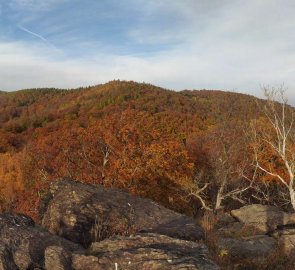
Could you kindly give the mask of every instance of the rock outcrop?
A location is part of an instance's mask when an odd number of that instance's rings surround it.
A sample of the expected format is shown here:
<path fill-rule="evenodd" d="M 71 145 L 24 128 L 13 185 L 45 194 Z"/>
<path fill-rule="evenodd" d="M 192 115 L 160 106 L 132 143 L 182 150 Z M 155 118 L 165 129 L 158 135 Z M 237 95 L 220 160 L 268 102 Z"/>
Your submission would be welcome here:
<path fill-rule="evenodd" d="M 87 247 L 93 242 L 101 241 L 114 235 L 128 235 L 136 233 L 156 233 L 180 239 L 193 241 L 202 239 L 203 235 L 203 231 L 201 227 L 197 225 L 193 219 L 170 210 L 148 199 L 141 198 L 116 189 L 108 189 L 101 186 L 89 185 L 84 184 L 70 180 L 59 180 L 52 184 L 50 192 L 51 199 L 48 204 L 42 222 L 43 227 L 47 229 L 52 233 L 63 237 L 69 240 Z"/>
<path fill-rule="evenodd" d="M 295 224 L 295 214 L 289 213 L 284 212 L 277 207 L 273 206 L 263 205 L 257 204 L 248 205 L 243 207 L 239 209 L 233 210 L 231 211 L 231 215 L 239 221 L 248 226 L 257 228 L 258 233 L 267 233 L 275 230 L 283 226 Z"/>
<path fill-rule="evenodd" d="M 116 269 L 168 270 L 184 269 L 197 270 L 219 270 L 218 266 L 210 260 L 209 252 L 204 244 L 192 240 L 202 239 L 203 234 L 201 228 L 193 223 L 192 219 L 169 210 L 151 201 L 130 195 L 124 192 L 116 190 L 108 190 L 99 186 L 87 185 L 68 180 L 62 180 L 52 184 L 51 197 L 47 210 L 44 214 L 43 223 L 51 232 L 35 224 L 31 218 L 20 214 L 0 214 L 0 270 L 103 270 Z M 186 238 L 190 240 L 182 240 L 177 238 Z"/>
<path fill-rule="evenodd" d="M 71 242 L 58 236 L 52 234 L 40 227 L 34 224 L 33 220 L 24 215 L 16 214 L 0 214 L 0 269 L 11 270 L 16 269 L 27 270 L 25 269 L 43 268 L 45 263 L 45 250 L 51 246 L 55 246 L 64 250 L 70 254 L 74 252 L 84 252 L 83 248 L 79 245 Z"/>
<path fill-rule="evenodd" d="M 217 246 L 219 254 L 223 256 L 228 256 L 233 264 L 236 260 L 241 263 L 245 262 L 260 265 L 263 269 L 267 269 L 267 264 L 273 257 L 277 257 L 285 258 L 289 261 L 295 261 L 295 214 L 285 212 L 274 206 L 268 206 L 255 204 L 250 205 L 231 211 L 231 217 L 227 214 L 222 217 L 216 226 L 218 237 L 218 241 Z"/>
<path fill-rule="evenodd" d="M 188 269 L 215 270 L 219 269 L 212 261 L 208 260 L 208 251 L 206 245 L 190 241 L 181 240 L 162 235 L 154 234 L 140 234 L 132 236 L 118 236 L 107 239 L 100 242 L 93 243 L 87 252 L 88 256 L 84 256 L 79 254 L 73 257 L 73 265 L 76 270 L 101 270 L 116 269 L 116 264 L 118 269 L 139 270 L 168 270 Z"/>
<path fill-rule="evenodd" d="M 18 214 L 0 214 L 0 270 L 106 270 L 110 269 L 149 270 L 175 270 L 179 269 L 202 270 L 218 270 L 219 268 L 211 259 L 207 248 L 202 241 L 204 231 L 190 218 L 165 208 L 150 200 L 131 195 L 125 192 L 93 185 L 87 185 L 67 179 L 57 181 L 52 184 L 48 199 L 43 206 L 43 213 L 42 226 L 36 225 L 32 219 L 24 215 Z M 284 212 L 275 207 L 259 205 L 249 205 L 233 211 L 220 217 L 218 222 L 215 226 L 215 247 L 219 257 L 227 256 L 231 269 L 245 269 L 244 265 L 254 265 L 260 269 L 268 269 L 269 263 L 273 257 L 290 259 L 295 258 L 295 214 Z"/>
<path fill-rule="evenodd" d="M 48 199 L 43 206 L 43 213 L 42 226 L 36 225 L 32 219 L 24 215 L 18 214 L 0 214 L 0 270 L 91 270 L 125 269 L 134 270 L 138 269 L 147 270 L 175 270 L 179 269 L 202 270 L 218 270 L 219 268 L 211 259 L 207 248 L 202 241 L 204 231 L 195 223 L 193 219 L 165 208 L 150 200 L 138 197 L 119 190 L 107 189 L 101 186 L 87 185 L 67 179 L 57 181 L 52 184 Z M 228 256 L 232 269 L 238 269 L 245 264 L 250 265 L 259 265 L 260 269 L 268 269 L 269 261 L 274 256 L 278 257 L 295 258 L 295 214 L 284 212 L 275 207 L 259 205 L 249 205 L 233 211 L 220 217 L 215 229 L 217 234 L 215 239 L 218 256 Z"/>
<path fill-rule="evenodd" d="M 87 250 L 77 244 L 50 233 L 38 226 L 28 217 L 24 215 L 14 214 L 1 214 L 0 219 L 0 270 L 29 270 L 33 269 L 46 270 L 97 270 L 122 269 L 163 270 L 167 269 L 216 270 L 220 269 L 209 259 L 208 249 L 204 245 L 196 242 L 181 240 L 158 234 L 141 234 L 130 236 L 113 237 L 100 242 L 92 243 L 91 247 Z"/>
<path fill-rule="evenodd" d="M 220 254 L 224 253 L 230 255 L 234 261 L 235 257 L 239 260 L 252 260 L 252 262 L 256 261 L 257 262 L 262 263 L 267 260 L 271 256 L 272 256 L 274 252 L 278 245 L 277 241 L 273 238 L 265 235 L 257 235 L 257 236 L 237 238 L 221 238 L 218 244 L 219 250 L 220 250 Z"/>

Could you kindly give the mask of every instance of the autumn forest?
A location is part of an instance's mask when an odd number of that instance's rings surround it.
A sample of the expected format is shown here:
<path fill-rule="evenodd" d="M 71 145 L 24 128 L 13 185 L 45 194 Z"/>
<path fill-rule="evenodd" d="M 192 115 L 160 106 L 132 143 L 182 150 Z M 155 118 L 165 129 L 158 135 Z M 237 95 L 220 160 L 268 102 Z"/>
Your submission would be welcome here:
<path fill-rule="evenodd" d="M 46 193 L 51 182 L 57 179 L 67 177 L 88 183 L 101 184 L 107 187 L 114 187 L 152 199 L 174 210 L 194 216 L 200 209 L 212 211 L 235 208 L 250 203 L 277 205 L 285 209 L 292 209 L 292 201 L 288 187 L 292 180 L 289 173 L 291 168 L 286 165 L 286 161 L 295 157 L 287 151 L 282 156 L 270 142 L 279 143 L 276 136 L 281 129 L 274 129 L 270 123 L 280 124 L 280 114 L 289 111 L 293 113 L 293 109 L 288 106 L 282 108 L 281 104 L 272 103 L 244 94 L 210 90 L 181 91 L 177 92 L 163 89 L 149 84 L 120 81 L 112 81 L 107 84 L 70 90 L 54 89 L 32 89 L 13 92 L 0 92 L 0 206 L 2 211 L 10 210 L 28 214 L 36 219 L 40 202 Z M 279 113 L 273 123 L 269 113 Z M 293 130 L 292 123 L 288 121 L 291 135 Z M 268 103 L 270 110 L 264 111 Z"/>

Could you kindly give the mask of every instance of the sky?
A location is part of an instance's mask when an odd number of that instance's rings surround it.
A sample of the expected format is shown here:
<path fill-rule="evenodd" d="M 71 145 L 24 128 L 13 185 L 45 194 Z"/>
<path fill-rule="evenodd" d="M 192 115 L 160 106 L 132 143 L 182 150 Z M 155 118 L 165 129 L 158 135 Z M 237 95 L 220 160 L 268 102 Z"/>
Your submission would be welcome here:
<path fill-rule="evenodd" d="M 71 88 L 98 84 L 117 79 L 151 83 L 165 88 L 177 90 L 190 89 L 216 89 L 246 93 L 258 96 L 262 95 L 262 86 L 277 87 L 282 86 L 286 87 L 290 103 L 295 104 L 295 1 L 290 0 L 136 0 L 0 0 L 0 90 L 8 91 L 27 88 L 44 87 Z"/>

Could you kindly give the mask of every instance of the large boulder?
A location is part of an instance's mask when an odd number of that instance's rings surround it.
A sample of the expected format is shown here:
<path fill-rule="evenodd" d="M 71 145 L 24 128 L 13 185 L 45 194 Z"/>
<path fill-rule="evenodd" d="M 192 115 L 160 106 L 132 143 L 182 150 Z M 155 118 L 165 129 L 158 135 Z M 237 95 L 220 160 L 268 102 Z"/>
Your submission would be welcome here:
<path fill-rule="evenodd" d="M 101 186 L 84 184 L 67 179 L 54 181 L 51 186 L 48 204 L 45 209 L 42 221 L 42 225 L 52 233 L 62 236 L 76 243 L 81 243 L 84 247 L 88 247 L 92 242 L 100 241 L 114 235 L 128 235 L 140 232 L 153 233 L 157 233 L 180 239 L 189 240 L 200 240 L 203 236 L 203 231 L 200 226 L 196 225 L 193 219 L 170 210 L 148 199 L 138 197 L 116 189 L 108 189 Z"/>
<path fill-rule="evenodd" d="M 233 238 L 221 238 L 218 243 L 219 252 L 220 256 L 230 256 L 232 260 L 239 260 L 237 261 L 245 260 L 254 262 L 255 261 L 262 263 L 268 258 L 274 254 L 277 249 L 278 245 L 277 241 L 273 238 L 265 235 L 259 235 L 255 236 L 249 237 L 244 237 L 239 239 Z"/>
<path fill-rule="evenodd" d="M 0 214 L 0 269 L 7 270 L 19 269 L 20 270 L 43 268 L 45 263 L 45 250 L 50 246 L 55 246 L 61 248 L 69 253 L 76 252 L 83 252 L 83 248 L 77 244 L 71 242 L 67 240 L 52 234 L 40 227 L 35 225 L 32 219 L 24 215 L 18 214 Z"/>
<path fill-rule="evenodd" d="M 255 227 L 260 234 L 265 233 L 271 232 L 275 230 L 280 227 L 288 225 L 289 226 L 293 224 L 295 225 L 295 214 L 289 213 L 284 212 L 277 207 L 257 204 L 251 204 L 253 205 L 248 205 L 236 210 L 232 210 L 231 213 L 232 216 L 247 226 Z"/>
<path fill-rule="evenodd" d="M 30 218 L 24 215 L 16 214 L 0 214 L 0 270 L 88 270 L 128 269 L 133 270 L 137 269 L 164 270 L 188 269 L 195 270 L 215 270 L 219 269 L 209 258 L 208 251 L 204 245 L 196 242 L 180 240 L 166 236 L 155 234 L 140 234 L 128 237 L 126 236 L 116 237 L 97 243 L 93 243 L 90 249 L 86 250 L 77 244 L 50 233 L 36 225 Z"/>
<path fill-rule="evenodd" d="M 74 270 L 107 270 L 111 269 L 146 270 L 176 270 L 180 269 L 195 270 L 215 270 L 220 269 L 207 257 L 209 257 L 207 248 L 202 244 L 194 242 L 181 240 L 162 235 L 152 234 L 140 234 L 132 236 L 118 236 L 99 242 L 92 243 L 87 255 L 75 254 L 72 259 Z"/>
<path fill-rule="evenodd" d="M 72 253 L 62 247 L 58 246 L 48 246 L 45 251 L 45 269 L 48 270 L 52 269 L 57 270 L 72 270 L 72 265 L 71 267 L 72 261 L 71 262 L 72 254 Z"/>

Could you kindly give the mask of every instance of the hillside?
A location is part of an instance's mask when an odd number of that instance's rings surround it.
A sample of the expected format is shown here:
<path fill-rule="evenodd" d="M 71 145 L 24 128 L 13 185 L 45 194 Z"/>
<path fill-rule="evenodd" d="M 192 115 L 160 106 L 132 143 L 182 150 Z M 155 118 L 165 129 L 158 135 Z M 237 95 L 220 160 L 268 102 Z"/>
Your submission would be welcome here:
<path fill-rule="evenodd" d="M 70 90 L 50 89 L 34 89 L 0 93 L 0 181 L 1 209 L 15 209 L 24 211 L 33 216 L 40 200 L 52 180 L 63 177 L 70 177 L 89 183 L 99 183 L 109 187 L 117 187 L 155 200 L 171 208 L 179 211 L 192 213 L 199 203 L 193 204 L 183 190 L 184 186 L 189 187 L 193 184 L 200 169 L 211 167 L 208 147 L 214 149 L 214 136 L 220 136 L 226 126 L 227 134 L 234 126 L 236 131 L 228 136 L 227 143 L 239 136 L 239 133 L 248 122 L 259 115 L 255 97 L 242 94 L 208 90 L 175 92 L 147 84 L 129 82 L 113 81 L 103 85 Z M 207 137 L 206 145 L 198 146 Z"/>

